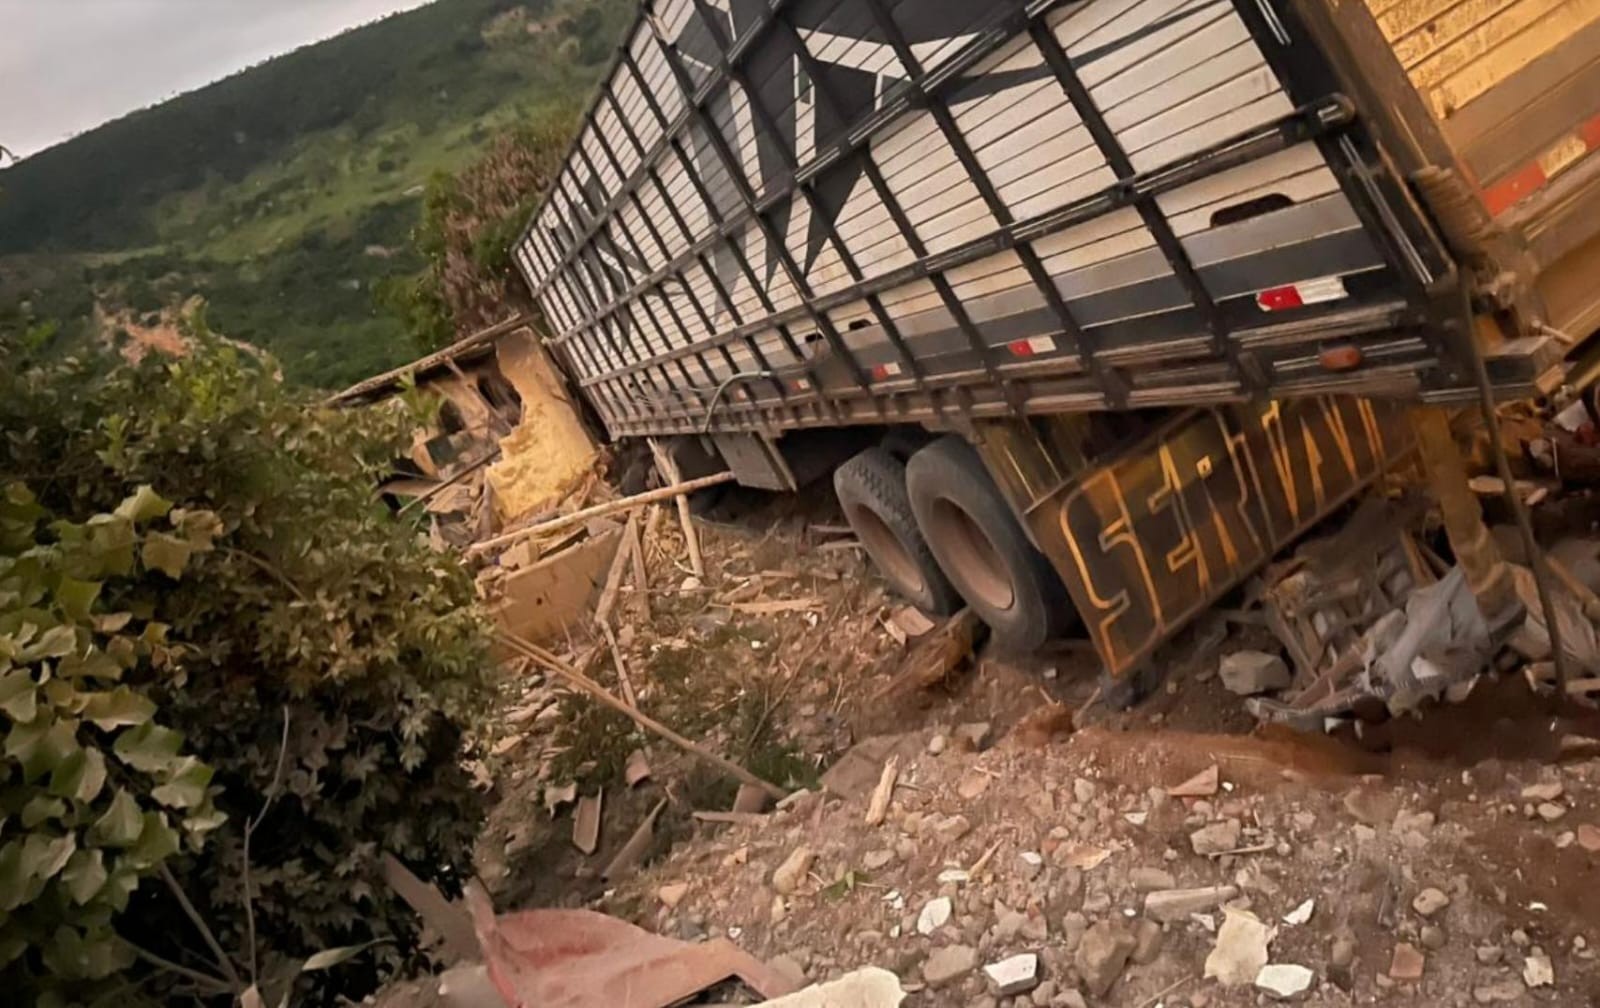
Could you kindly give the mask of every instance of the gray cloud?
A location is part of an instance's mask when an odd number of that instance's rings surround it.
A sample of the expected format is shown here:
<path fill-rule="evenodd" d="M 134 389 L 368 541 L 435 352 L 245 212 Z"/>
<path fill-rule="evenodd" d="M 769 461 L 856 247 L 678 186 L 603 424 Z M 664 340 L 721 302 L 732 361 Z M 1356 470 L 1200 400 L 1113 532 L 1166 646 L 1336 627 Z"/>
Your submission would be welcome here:
<path fill-rule="evenodd" d="M 204 85 L 266 59 L 430 0 L 0 0 L 0 143 L 23 157 L 112 119 Z"/>

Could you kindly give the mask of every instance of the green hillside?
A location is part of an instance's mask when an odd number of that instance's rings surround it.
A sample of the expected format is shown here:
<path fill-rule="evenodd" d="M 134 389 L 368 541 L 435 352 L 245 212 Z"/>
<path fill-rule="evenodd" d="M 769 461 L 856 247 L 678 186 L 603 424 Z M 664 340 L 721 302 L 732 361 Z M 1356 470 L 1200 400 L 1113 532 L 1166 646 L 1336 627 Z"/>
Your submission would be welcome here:
<path fill-rule="evenodd" d="M 145 315 L 197 293 L 207 297 L 214 329 L 273 351 L 291 379 L 332 388 L 404 361 L 417 353 L 400 320 L 378 306 L 372 293 L 386 278 L 413 273 L 423 264 L 412 237 L 429 184 L 474 162 L 502 132 L 571 118 L 598 79 L 632 6 L 630 0 L 440 0 L 281 57 L 200 90 L 100 127 L 0 172 L 0 326 L 26 329 L 61 353 L 97 336 L 92 307 Z"/>

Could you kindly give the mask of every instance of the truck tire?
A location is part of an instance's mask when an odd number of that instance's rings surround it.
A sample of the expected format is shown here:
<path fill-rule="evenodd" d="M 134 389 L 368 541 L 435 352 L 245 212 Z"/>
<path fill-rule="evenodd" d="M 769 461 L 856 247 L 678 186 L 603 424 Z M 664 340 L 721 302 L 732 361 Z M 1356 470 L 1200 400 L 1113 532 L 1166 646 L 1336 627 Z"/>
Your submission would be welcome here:
<path fill-rule="evenodd" d="M 947 436 L 918 451 L 907 465 L 907 489 L 920 530 L 953 586 L 991 629 L 998 647 L 1015 652 L 1031 652 L 1071 629 L 1075 614 L 1062 583 L 1043 555 L 1034 548 L 974 449 L 959 437 Z"/>
<path fill-rule="evenodd" d="M 961 608 L 961 601 L 922 536 L 908 499 L 904 465 L 881 447 L 871 447 L 853 456 L 834 471 L 834 487 L 846 518 L 877 569 L 896 592 L 929 615 L 947 616 Z"/>

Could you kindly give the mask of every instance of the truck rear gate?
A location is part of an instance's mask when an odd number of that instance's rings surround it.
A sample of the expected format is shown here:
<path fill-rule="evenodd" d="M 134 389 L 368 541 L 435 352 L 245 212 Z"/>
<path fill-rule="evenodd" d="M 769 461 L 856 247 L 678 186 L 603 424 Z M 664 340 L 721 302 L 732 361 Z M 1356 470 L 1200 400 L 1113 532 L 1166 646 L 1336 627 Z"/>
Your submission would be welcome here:
<path fill-rule="evenodd" d="M 1276 0 L 1126 0 L 977 4 L 922 0 L 662 0 L 636 22 L 551 191 L 515 254 L 556 335 L 558 352 L 615 437 L 911 421 L 953 427 L 983 417 L 1209 403 L 1336 392 L 1407 395 L 1442 400 L 1472 394 L 1468 340 L 1444 335 L 1460 304 L 1447 290 L 1455 269 L 1425 217 L 1389 164 L 1292 5 Z M 1492 374 L 1507 391 L 1528 391 L 1540 367 L 1521 352 L 1490 360 Z"/>

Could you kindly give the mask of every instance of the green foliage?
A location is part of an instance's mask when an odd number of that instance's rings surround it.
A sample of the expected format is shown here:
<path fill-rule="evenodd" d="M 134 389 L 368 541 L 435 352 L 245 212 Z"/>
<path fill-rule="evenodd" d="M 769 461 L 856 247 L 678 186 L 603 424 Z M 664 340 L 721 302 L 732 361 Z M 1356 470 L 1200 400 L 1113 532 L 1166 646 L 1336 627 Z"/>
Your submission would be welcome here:
<path fill-rule="evenodd" d="M 434 175 L 451 175 L 483 155 L 486 139 L 578 102 L 595 84 L 635 0 L 438 0 L 425 6 L 281 57 L 198 91 L 102 127 L 0 171 L 0 332 L 23 299 L 34 300 L 34 320 L 57 319 L 65 326 L 53 345 L 60 353 L 80 351 L 94 338 L 93 299 L 98 295 L 108 309 L 151 312 L 200 292 L 211 302 L 218 331 L 273 351 L 291 382 L 334 389 L 401 363 L 422 343 L 448 339 L 448 324 L 430 290 L 414 282 L 424 262 L 410 247 L 425 187 Z M 7 288 L 18 254 L 61 264 L 27 292 Z"/>
<path fill-rule="evenodd" d="M 134 669 L 123 682 L 154 702 L 164 722 L 187 737 L 188 750 L 215 770 L 216 807 L 229 817 L 203 848 L 174 854 L 172 868 L 225 947 L 245 953 L 246 824 L 255 821 L 248 859 L 265 974 L 329 948 L 393 937 L 357 963 L 309 979 L 355 997 L 376 983 L 382 961 L 392 963 L 414 949 L 413 920 L 379 881 L 381 852 L 391 851 L 415 870 L 451 888 L 464 875 L 485 804 L 464 770 L 466 725 L 480 701 L 487 635 L 468 577 L 451 558 L 435 553 L 373 500 L 374 475 L 393 460 L 410 420 L 399 413 L 318 412 L 272 377 L 269 367 L 210 338 L 197 318 L 194 355 L 180 360 L 155 358 L 98 376 L 76 360 L 41 365 L 0 340 L 0 468 L 25 482 L 51 511 L 74 522 L 108 510 L 139 486 L 217 516 L 213 550 L 192 554 L 181 536 L 166 535 L 145 557 L 138 604 L 184 648 L 181 664 Z M 128 914 L 155 954 L 182 962 L 196 934 L 164 892 L 139 890 Z"/>
<path fill-rule="evenodd" d="M 167 638 L 169 625 L 150 616 L 138 586 L 182 580 L 192 559 L 210 553 L 221 524 L 212 512 L 176 509 L 145 484 L 113 509 L 82 521 L 54 520 L 22 484 L 0 486 L 0 907 L 0 984 L 26 1005 L 77 1002 L 100 981 L 131 964 L 134 952 L 115 935 L 112 924 L 143 880 L 186 845 L 192 850 L 224 819 L 213 803 L 212 768 L 185 749 L 183 736 L 156 721 L 156 705 L 133 683 L 182 676 L 184 649 Z"/>
<path fill-rule="evenodd" d="M 416 275 L 391 281 L 382 289 L 382 304 L 403 323 L 417 350 L 424 353 L 440 348 L 453 339 L 533 307 L 515 273 L 511 251 L 554 176 L 579 117 L 577 104 L 554 105 L 541 115 L 497 135 L 481 158 L 455 175 L 436 174 L 430 181 L 413 244 L 426 263 Z"/>

